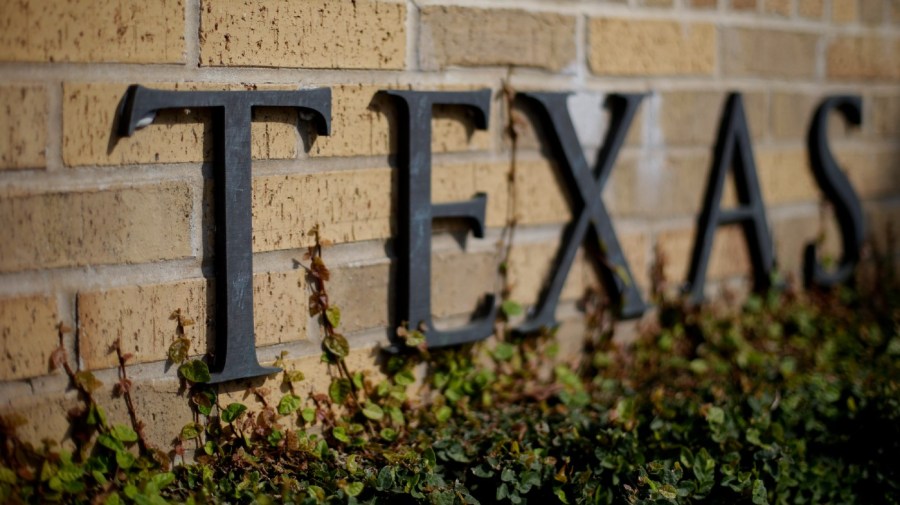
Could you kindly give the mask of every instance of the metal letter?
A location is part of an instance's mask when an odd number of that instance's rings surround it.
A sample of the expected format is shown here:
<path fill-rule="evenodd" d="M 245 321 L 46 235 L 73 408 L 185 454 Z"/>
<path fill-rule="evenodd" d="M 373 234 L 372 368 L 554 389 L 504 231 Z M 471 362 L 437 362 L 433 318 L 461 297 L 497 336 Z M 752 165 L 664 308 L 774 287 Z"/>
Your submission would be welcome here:
<path fill-rule="evenodd" d="M 474 113 L 475 128 L 487 129 L 491 92 L 487 89 L 469 92 L 383 91 L 398 104 L 398 134 L 399 138 L 398 161 L 400 169 L 399 184 L 399 236 L 397 240 L 398 270 L 397 311 L 398 324 L 404 324 L 413 329 L 424 327 L 427 346 L 442 347 L 480 340 L 491 335 L 497 311 L 494 294 L 487 295 L 485 303 L 489 308 L 487 315 L 474 319 L 469 325 L 451 330 L 437 330 L 434 326 L 431 311 L 431 258 L 432 224 L 434 218 L 463 218 L 472 225 L 474 236 L 484 237 L 484 227 L 486 195 L 480 194 L 468 201 L 432 205 L 431 194 L 431 121 L 434 105 L 455 105 L 469 107 Z"/>
<path fill-rule="evenodd" d="M 693 251 L 689 276 L 685 289 L 693 303 L 700 303 L 703 299 L 705 277 L 716 228 L 724 224 L 741 223 L 746 237 L 753 267 L 755 290 L 762 291 L 769 288 L 774 262 L 773 248 L 756 172 L 751 143 L 740 93 L 731 93 L 728 97 L 718 133 L 714 159 L 701 213 L 697 222 L 697 236 Z M 720 205 L 726 175 L 729 168 L 733 168 L 739 206 L 733 209 L 721 210 Z"/>
<path fill-rule="evenodd" d="M 574 219 L 566 228 L 555 262 L 555 269 L 549 284 L 542 292 L 536 310 L 515 330 L 520 333 L 529 333 L 557 325 L 555 313 L 561 291 L 579 246 L 584 243 L 590 246 L 598 246 L 592 255 L 601 273 L 604 284 L 618 302 L 622 318 L 639 317 L 646 309 L 620 246 L 612 223 L 601 198 L 601 194 L 635 113 L 644 94 L 619 94 L 610 96 L 608 102 L 611 112 L 610 125 L 592 175 L 578 140 L 567 106 L 567 93 L 543 93 L 533 92 L 519 94 L 534 106 L 542 123 L 546 125 L 551 149 L 563 170 L 567 186 L 580 202 L 580 206 L 572 202 Z M 590 230 L 592 239 L 584 241 Z"/>
<path fill-rule="evenodd" d="M 848 281 L 851 277 L 855 267 L 859 261 L 864 238 L 864 217 L 860 202 L 851 184 L 838 165 L 830 150 L 827 134 L 827 122 L 829 113 L 833 109 L 839 110 L 847 121 L 855 125 L 861 125 L 861 97 L 848 95 L 826 97 L 818 107 L 808 133 L 808 147 L 812 170 L 816 180 L 828 200 L 832 202 L 836 217 L 841 230 L 843 251 L 839 266 L 834 272 L 829 274 L 816 260 L 816 243 L 809 243 L 806 247 L 804 257 L 804 281 L 807 287 L 817 286 L 828 287 Z"/>
<path fill-rule="evenodd" d="M 331 89 L 287 91 L 169 91 L 155 90 L 133 85 L 128 90 L 119 108 L 119 135 L 131 136 L 137 128 L 150 124 L 158 110 L 177 108 L 212 108 L 215 143 L 215 208 L 216 230 L 215 236 L 216 272 L 216 339 L 211 382 L 215 383 L 276 373 L 280 369 L 260 366 L 256 354 L 253 315 L 251 200 L 251 115 L 253 106 L 290 107 L 312 114 L 318 133 L 327 135 L 330 129 Z"/>

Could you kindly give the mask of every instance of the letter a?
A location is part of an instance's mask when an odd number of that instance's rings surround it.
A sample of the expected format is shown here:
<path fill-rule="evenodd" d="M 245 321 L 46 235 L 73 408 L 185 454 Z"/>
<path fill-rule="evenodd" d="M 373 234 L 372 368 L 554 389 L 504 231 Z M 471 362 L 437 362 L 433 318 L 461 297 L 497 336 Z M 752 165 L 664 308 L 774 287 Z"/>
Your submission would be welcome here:
<path fill-rule="evenodd" d="M 692 256 L 689 277 L 685 290 L 694 304 L 702 302 L 707 268 L 716 228 L 722 225 L 738 223 L 742 225 L 750 253 L 754 275 L 754 287 L 758 292 L 769 288 L 774 262 L 773 248 L 756 172 L 751 143 L 741 96 L 738 92 L 728 96 L 719 130 L 712 170 L 704 199 L 703 208 L 697 222 L 697 236 Z M 722 194 L 728 168 L 733 168 L 739 206 L 733 209 L 720 210 Z"/>

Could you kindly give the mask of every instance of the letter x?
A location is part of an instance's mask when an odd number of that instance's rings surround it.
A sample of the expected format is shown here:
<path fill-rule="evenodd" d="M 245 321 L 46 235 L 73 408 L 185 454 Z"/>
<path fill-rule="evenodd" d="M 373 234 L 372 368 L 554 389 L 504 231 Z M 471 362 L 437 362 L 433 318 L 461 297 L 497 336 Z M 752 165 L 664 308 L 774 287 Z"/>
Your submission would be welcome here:
<path fill-rule="evenodd" d="M 565 230 L 563 240 L 556 257 L 556 266 L 549 284 L 542 293 L 536 309 L 516 331 L 520 333 L 531 333 L 545 327 L 556 326 L 555 312 L 564 283 L 572 266 L 577 249 L 581 244 L 596 245 L 599 249 L 592 257 L 596 259 L 604 284 L 614 297 L 623 318 L 639 317 L 645 311 L 645 305 L 635 284 L 628 264 L 623 254 L 607 211 L 601 199 L 601 194 L 635 113 L 644 94 L 618 94 L 609 96 L 608 105 L 611 111 L 610 126 L 599 154 L 595 170 L 591 172 L 580 145 L 568 110 L 566 93 L 530 92 L 520 94 L 536 111 L 542 123 L 549 126 L 546 133 L 554 156 L 559 162 L 567 186 L 574 197 L 572 207 L 574 217 Z M 590 232 L 592 240 L 584 242 Z"/>

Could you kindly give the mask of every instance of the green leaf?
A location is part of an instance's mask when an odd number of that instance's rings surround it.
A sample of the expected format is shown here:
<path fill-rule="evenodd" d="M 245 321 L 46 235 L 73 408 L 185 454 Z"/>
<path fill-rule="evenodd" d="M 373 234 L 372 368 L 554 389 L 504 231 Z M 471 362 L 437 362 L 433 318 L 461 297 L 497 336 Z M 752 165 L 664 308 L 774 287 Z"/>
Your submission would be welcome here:
<path fill-rule="evenodd" d="M 707 420 L 710 424 L 720 424 L 724 423 L 725 417 L 725 413 L 723 409 L 717 406 L 713 406 L 708 409 L 706 416 Z"/>
<path fill-rule="evenodd" d="M 211 416 L 212 407 L 216 404 L 217 396 L 213 390 L 209 389 L 204 389 L 192 395 L 191 401 L 196 405 L 198 412 L 206 416 Z"/>
<path fill-rule="evenodd" d="M 100 445 L 109 449 L 115 452 L 121 452 L 125 451 L 125 447 L 123 443 L 119 440 L 111 435 L 106 433 L 101 433 L 98 437 L 97 441 Z"/>
<path fill-rule="evenodd" d="M 512 344 L 505 342 L 500 342 L 491 352 L 492 356 L 498 361 L 508 361 L 514 356 L 516 348 Z"/>
<path fill-rule="evenodd" d="M 110 434 L 117 439 L 125 443 L 134 442 L 138 441 L 138 436 L 136 432 L 131 428 L 124 425 L 119 424 L 113 426 L 110 430 Z"/>
<path fill-rule="evenodd" d="M 415 383 L 415 376 L 411 370 L 402 370 L 394 375 L 394 382 L 399 385 L 406 386 Z"/>
<path fill-rule="evenodd" d="M 337 440 L 346 443 L 350 443 L 351 440 L 344 426 L 337 426 L 332 429 L 332 436 Z"/>
<path fill-rule="evenodd" d="M 171 472 L 162 472 L 152 476 L 150 480 L 156 487 L 160 490 L 166 487 L 175 481 L 175 475 Z"/>
<path fill-rule="evenodd" d="M 338 306 L 331 305 L 327 308 L 325 312 L 326 318 L 332 327 L 333 328 L 338 328 L 340 324 L 341 318 L 341 312 Z"/>
<path fill-rule="evenodd" d="M 208 383 L 211 379 L 210 373 L 206 363 L 200 360 L 191 360 L 181 365 L 178 370 L 182 377 L 193 383 Z"/>
<path fill-rule="evenodd" d="M 345 403 L 345 402 L 352 391 L 351 384 L 349 380 L 350 379 L 340 378 L 333 379 L 329 388 L 329 396 L 334 403 L 341 404 Z"/>
<path fill-rule="evenodd" d="M 89 393 L 93 393 L 103 385 L 90 371 L 80 371 L 75 374 L 75 380 L 78 385 Z"/>
<path fill-rule="evenodd" d="M 203 430 L 203 428 L 197 423 L 192 422 L 185 425 L 181 430 L 180 438 L 183 440 L 190 440 L 198 437 Z"/>
<path fill-rule="evenodd" d="M 380 420 L 384 417 L 384 413 L 381 407 L 367 400 L 362 407 L 362 413 L 368 418 L 374 420 Z"/>
<path fill-rule="evenodd" d="M 379 472 L 376 479 L 376 489 L 380 491 L 385 491 L 389 490 L 393 487 L 394 483 L 394 472 L 391 466 L 383 466 Z"/>
<path fill-rule="evenodd" d="M 380 431 L 380 435 L 385 441 L 392 442 L 396 440 L 398 436 L 398 432 L 391 428 L 384 428 Z"/>
<path fill-rule="evenodd" d="M 304 381 L 305 377 L 302 371 L 296 370 L 289 371 L 285 370 L 284 373 L 284 382 L 291 383 Z"/>
<path fill-rule="evenodd" d="M 345 358 L 349 353 L 349 345 L 345 337 L 342 335 L 336 333 L 324 338 L 323 344 L 326 350 L 332 355 L 340 359 Z"/>
<path fill-rule="evenodd" d="M 284 415 L 288 415 L 298 410 L 301 405 L 301 397 L 291 394 L 287 394 L 282 397 L 277 408 L 279 414 Z"/>
<path fill-rule="evenodd" d="M 555 487 L 554 490 L 554 495 L 558 498 L 561 503 L 568 505 L 568 501 L 566 497 L 565 493 L 562 487 Z"/>
<path fill-rule="evenodd" d="M 354 497 L 358 496 L 364 489 L 364 484 L 361 482 L 353 482 L 348 484 L 345 491 L 349 496 Z"/>
<path fill-rule="evenodd" d="M 94 426 L 98 425 L 101 426 L 107 426 L 107 420 L 106 415 L 104 409 L 100 406 L 92 403 L 89 408 L 88 415 L 86 420 L 87 424 Z"/>
<path fill-rule="evenodd" d="M 510 300 L 505 300 L 501 305 L 501 309 L 503 313 L 507 318 L 517 316 L 522 314 L 523 310 L 522 306 L 518 303 L 514 301 Z"/>
<path fill-rule="evenodd" d="M 762 480 L 758 479 L 753 482 L 752 497 L 752 503 L 755 505 L 768 505 L 767 491 L 764 484 Z"/>
<path fill-rule="evenodd" d="M 315 418 L 316 411 L 313 407 L 308 407 L 301 410 L 301 415 L 305 422 L 311 423 Z"/>
<path fill-rule="evenodd" d="M 227 423 L 231 423 L 238 419 L 247 409 L 245 405 L 238 403 L 231 403 L 222 411 L 221 416 L 222 421 Z"/>
<path fill-rule="evenodd" d="M 169 347 L 167 353 L 168 359 L 174 363 L 179 364 L 183 363 L 188 357 L 190 345 L 190 340 L 185 337 L 180 337 L 175 339 Z"/>
<path fill-rule="evenodd" d="M 118 466 L 124 469 L 128 469 L 132 467 L 136 461 L 137 458 L 130 452 L 126 450 L 116 452 L 115 458 Z"/>
<path fill-rule="evenodd" d="M 452 409 L 448 406 L 444 405 L 437 409 L 438 410 L 434 413 L 439 423 L 445 423 L 451 417 L 452 413 Z"/>

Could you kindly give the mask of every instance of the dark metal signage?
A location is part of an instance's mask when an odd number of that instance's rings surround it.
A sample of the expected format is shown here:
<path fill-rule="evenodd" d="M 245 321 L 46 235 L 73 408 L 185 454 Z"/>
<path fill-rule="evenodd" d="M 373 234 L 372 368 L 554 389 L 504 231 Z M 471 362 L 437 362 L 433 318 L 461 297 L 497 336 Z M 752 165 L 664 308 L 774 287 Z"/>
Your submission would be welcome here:
<path fill-rule="evenodd" d="M 261 366 L 256 356 L 253 317 L 251 218 L 251 114 L 253 107 L 291 107 L 308 113 L 320 134 L 330 134 L 331 90 L 327 89 L 288 91 L 160 91 L 132 85 L 122 100 L 118 118 L 120 135 L 130 136 L 140 127 L 151 123 L 157 111 L 172 108 L 210 108 L 214 115 L 216 315 L 217 321 L 212 383 L 271 374 L 279 370 Z M 385 91 L 397 108 L 399 195 L 397 251 L 398 264 L 395 324 L 424 329 L 429 347 L 451 346 L 490 337 L 498 310 L 494 294 L 486 294 L 484 310 L 465 326 L 446 331 L 435 328 L 431 313 L 431 243 L 434 218 L 462 218 L 476 237 L 484 237 L 486 196 L 481 193 L 466 201 L 436 204 L 431 201 L 431 118 L 435 105 L 464 107 L 471 111 L 475 129 L 488 128 L 491 90 L 465 92 Z M 528 333 L 556 325 L 555 313 L 563 285 L 579 247 L 585 245 L 623 319 L 642 316 L 647 307 L 634 281 L 601 195 L 644 94 L 613 94 L 607 100 L 611 121 L 593 170 L 588 166 L 568 110 L 566 92 L 522 92 L 517 97 L 534 112 L 572 199 L 573 220 L 567 224 L 551 276 L 536 306 L 515 332 Z M 727 97 L 719 130 L 685 291 L 695 303 L 702 301 L 706 270 L 716 229 L 723 224 L 740 223 L 747 239 L 756 289 L 768 289 L 774 266 L 774 251 L 758 179 L 741 95 L 735 92 Z M 809 287 L 824 287 L 848 281 L 860 257 L 864 224 L 859 198 L 831 154 L 827 136 L 827 117 L 836 108 L 852 125 L 861 123 L 861 99 L 857 96 L 834 96 L 825 99 L 815 113 L 809 133 L 808 147 L 814 178 L 834 207 L 841 231 L 843 250 L 839 267 L 829 274 L 817 261 L 815 244 L 808 244 L 804 257 L 804 279 Z M 733 170 L 739 207 L 724 210 L 720 207 L 727 171 Z"/>

